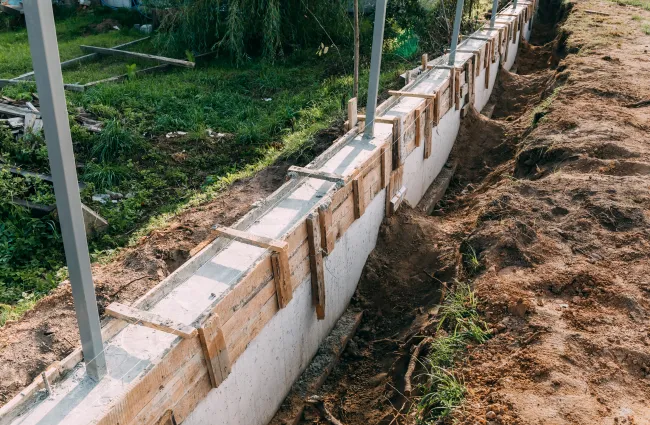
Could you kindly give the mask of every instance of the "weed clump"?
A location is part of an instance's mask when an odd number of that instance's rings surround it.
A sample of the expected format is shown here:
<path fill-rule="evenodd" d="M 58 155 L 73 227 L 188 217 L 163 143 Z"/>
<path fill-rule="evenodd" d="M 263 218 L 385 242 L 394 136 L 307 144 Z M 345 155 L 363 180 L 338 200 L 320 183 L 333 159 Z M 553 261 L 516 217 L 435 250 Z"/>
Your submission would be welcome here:
<path fill-rule="evenodd" d="M 477 310 L 478 304 L 475 294 L 468 283 L 458 283 L 456 287 L 446 298 L 439 311 L 438 331 L 439 335 L 430 345 L 428 354 L 423 362 L 425 371 L 422 375 L 425 379 L 419 388 L 422 395 L 417 402 L 418 424 L 430 424 L 435 423 L 440 419 L 448 416 L 453 410 L 461 404 L 466 394 L 466 389 L 462 380 L 454 371 L 454 364 L 460 354 L 469 343 L 483 343 L 491 336 L 485 324 L 480 318 Z"/>

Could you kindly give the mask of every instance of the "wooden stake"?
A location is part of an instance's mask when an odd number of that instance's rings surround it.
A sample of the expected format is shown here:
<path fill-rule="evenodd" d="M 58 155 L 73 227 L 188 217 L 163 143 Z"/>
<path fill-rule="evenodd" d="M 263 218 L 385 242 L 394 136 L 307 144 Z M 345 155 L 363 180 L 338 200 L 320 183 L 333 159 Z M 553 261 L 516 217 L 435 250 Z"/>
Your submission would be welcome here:
<path fill-rule="evenodd" d="M 271 261 L 275 284 L 277 299 L 279 308 L 285 308 L 292 299 L 292 289 L 290 279 L 290 268 L 288 254 L 287 250 L 276 252 L 271 255 Z"/>
<path fill-rule="evenodd" d="M 422 71 L 426 71 L 427 70 L 428 60 L 428 53 L 427 55 L 426 53 L 422 55 L 421 64 Z"/>
<path fill-rule="evenodd" d="M 433 114 L 434 116 L 433 104 L 431 101 L 427 101 L 425 112 L 425 118 L 424 123 L 425 127 L 424 132 L 425 136 L 424 147 L 424 160 L 430 157 L 432 151 L 433 125 Z"/>
<path fill-rule="evenodd" d="M 306 220 L 308 235 L 309 255 L 311 274 L 312 300 L 313 305 L 315 306 L 318 320 L 323 320 L 325 317 L 325 283 L 323 263 L 323 259 L 321 251 L 321 239 L 319 217 L 317 213 L 313 213 L 308 216 Z"/>
<path fill-rule="evenodd" d="M 230 374 L 231 366 L 226 344 L 222 329 L 222 325 L 219 316 L 215 313 L 211 313 L 198 331 L 201 344 L 206 361 L 210 380 L 213 388 L 217 388 L 227 377 Z"/>
<path fill-rule="evenodd" d="M 357 112 L 357 98 L 353 97 L 348 101 L 347 108 L 348 122 L 348 126 L 347 130 L 350 130 L 356 126 L 358 121 Z"/>
<path fill-rule="evenodd" d="M 401 128 L 401 121 L 399 117 L 394 117 L 393 121 L 392 136 L 392 157 L 393 161 L 392 168 L 396 169 L 401 166 L 404 159 L 402 156 L 402 151 Z"/>
<path fill-rule="evenodd" d="M 365 211 L 364 194 L 363 180 L 363 176 L 357 176 L 353 181 L 354 212 L 355 219 L 359 219 L 363 215 Z"/>
<path fill-rule="evenodd" d="M 334 249 L 336 238 L 332 224 L 332 213 L 331 202 L 329 203 L 325 203 L 320 205 L 318 210 L 321 239 L 321 248 L 326 255 L 331 253 Z"/>

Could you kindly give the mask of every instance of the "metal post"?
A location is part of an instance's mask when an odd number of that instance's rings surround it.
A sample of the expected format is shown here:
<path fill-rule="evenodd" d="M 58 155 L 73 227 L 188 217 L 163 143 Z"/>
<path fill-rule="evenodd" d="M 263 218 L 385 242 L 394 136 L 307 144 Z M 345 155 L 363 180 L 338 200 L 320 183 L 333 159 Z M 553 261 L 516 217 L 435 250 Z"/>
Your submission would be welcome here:
<path fill-rule="evenodd" d="M 515 11 L 517 10 L 515 10 L 517 6 L 517 0 L 513 0 L 513 11 L 517 12 Z"/>
<path fill-rule="evenodd" d="M 448 65 L 453 66 L 455 62 L 455 58 L 460 30 L 460 26 L 462 21 L 463 8 L 464 4 L 464 0 L 457 0 L 456 14 L 455 17 L 452 37 L 451 42 Z"/>
<path fill-rule="evenodd" d="M 371 58 L 370 74 L 368 90 L 368 95 L 366 107 L 366 113 L 364 138 L 372 138 L 374 134 L 374 124 L 376 112 L 379 83 L 381 61 L 387 0 L 376 0 L 374 29 L 373 34 L 373 40 Z"/>
<path fill-rule="evenodd" d="M 72 290 L 76 315 L 87 373 L 91 378 L 99 380 L 106 374 L 106 368 L 100 324 L 92 276 L 72 143 L 70 131 L 51 0 L 24 0 L 23 4 L 33 65 L 38 92 L 51 171 L 54 187 L 57 207 Z"/>
<path fill-rule="evenodd" d="M 492 12 L 491 15 L 490 24 L 490 28 L 494 28 L 495 27 L 495 23 L 497 12 L 499 0 L 493 0 Z"/>

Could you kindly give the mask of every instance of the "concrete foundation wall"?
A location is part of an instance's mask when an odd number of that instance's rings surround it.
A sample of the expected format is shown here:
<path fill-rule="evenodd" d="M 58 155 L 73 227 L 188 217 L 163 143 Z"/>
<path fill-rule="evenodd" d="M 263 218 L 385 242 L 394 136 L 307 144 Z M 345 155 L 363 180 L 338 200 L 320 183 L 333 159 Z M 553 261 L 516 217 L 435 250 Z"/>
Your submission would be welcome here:
<path fill-rule="evenodd" d="M 351 226 L 337 243 L 335 249 L 325 259 L 325 276 L 328 306 L 326 321 L 317 321 L 313 311 L 308 278 L 294 294 L 294 298 L 289 305 L 278 313 L 250 345 L 235 365 L 232 373 L 220 387 L 214 390 L 201 402 L 184 423 L 190 425 L 209 425 L 267 424 L 280 406 L 291 386 L 308 365 L 318 349 L 319 344 L 329 332 L 346 308 L 355 290 L 367 258 L 375 246 L 378 233 L 384 215 L 386 188 L 372 202 L 364 215 Z M 407 188 L 406 201 L 411 207 L 415 207 L 446 162 L 461 125 L 461 111 L 453 109 L 445 114 L 433 131 L 433 152 L 429 158 L 423 159 L 424 144 L 415 148 L 406 159 L 404 165 L 403 183 Z M 475 90 L 474 107 L 480 110 L 487 104 L 497 78 L 500 62 L 498 57 L 490 68 L 489 87 L 485 88 L 485 67 L 475 79 Z M 515 62 L 519 37 L 516 43 L 510 43 L 505 69 L 510 69 Z M 530 34 L 527 26 L 523 34 L 527 39 Z"/>
<path fill-rule="evenodd" d="M 321 178 L 294 176 L 274 194 L 265 200 L 232 227 L 251 235 L 281 240 L 292 246 L 289 269 L 293 299 L 281 307 L 278 285 L 281 274 L 269 266 L 271 250 L 220 236 L 141 299 L 133 306 L 203 330 L 207 318 L 219 311 L 224 321 L 219 325 L 231 369 L 217 384 L 207 372 L 215 373 L 198 338 L 184 339 L 158 329 L 112 321 L 105 342 L 109 374 L 96 384 L 87 377 L 83 363 L 74 362 L 54 388 L 52 396 L 34 401 L 27 411 L 0 413 L 0 425 L 44 425 L 79 424 L 123 425 L 152 424 L 168 409 L 185 425 L 264 425 L 270 420 L 295 381 L 313 358 L 320 344 L 346 308 L 356 288 L 368 255 L 374 249 L 383 217 L 388 214 L 386 201 L 406 187 L 405 202 L 415 207 L 446 162 L 460 128 L 465 102 L 470 101 L 479 111 L 487 103 L 496 81 L 502 48 L 494 39 L 500 30 L 483 30 L 498 47 L 493 63 L 484 36 L 463 42 L 452 71 L 438 60 L 428 63 L 433 67 L 403 89 L 409 94 L 393 96 L 379 108 L 383 122 L 375 124 L 375 137 L 367 140 L 357 133 L 358 129 L 353 129 L 309 165 L 309 170 L 337 174 L 344 180 L 343 187 Z M 306 216 L 315 214 L 324 199 L 333 203 L 336 196 L 339 203 L 331 208 L 330 229 L 335 232 L 333 249 L 322 258 L 326 304 L 324 319 L 318 321 L 312 297 L 313 249 L 308 247 Z M 529 38 L 531 26 L 527 23 L 508 46 L 503 66 L 509 70 L 515 62 L 519 37 Z M 515 11 L 521 14 L 533 6 L 527 1 Z M 450 75 L 458 77 L 460 88 L 451 83 Z M 489 68 L 488 87 L 484 86 Z"/>

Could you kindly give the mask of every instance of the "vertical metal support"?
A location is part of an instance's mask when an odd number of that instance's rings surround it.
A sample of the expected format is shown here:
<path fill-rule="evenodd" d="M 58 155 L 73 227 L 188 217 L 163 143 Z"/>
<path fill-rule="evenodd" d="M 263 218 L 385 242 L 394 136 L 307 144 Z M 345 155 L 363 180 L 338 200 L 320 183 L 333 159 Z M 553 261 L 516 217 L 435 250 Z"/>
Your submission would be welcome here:
<path fill-rule="evenodd" d="M 371 58 L 370 74 L 368 90 L 368 95 L 366 107 L 366 114 L 364 138 L 372 138 L 374 135 L 374 124 L 376 112 L 379 83 L 381 61 L 386 12 L 387 0 L 376 0 L 374 29 L 373 34 L 373 40 Z"/>
<path fill-rule="evenodd" d="M 498 9 L 498 6 L 499 0 L 493 0 L 492 13 L 491 12 L 490 27 L 492 30 L 495 26 L 495 22 Z"/>
<path fill-rule="evenodd" d="M 455 62 L 455 58 L 458 42 L 460 31 L 460 27 L 462 20 L 463 10 L 464 4 L 464 0 L 457 0 L 457 4 L 453 30 L 450 49 L 448 66 L 453 66 Z"/>
<path fill-rule="evenodd" d="M 516 12 L 517 2 L 517 0 L 513 0 L 513 11 Z"/>
<path fill-rule="evenodd" d="M 87 373 L 91 378 L 99 380 L 106 374 L 106 368 L 100 324 L 92 276 L 79 190 L 67 110 L 51 0 L 24 0 L 23 4 L 28 36 L 38 92 L 51 171 L 54 187 L 57 207 L 74 301 L 76 315 Z"/>

